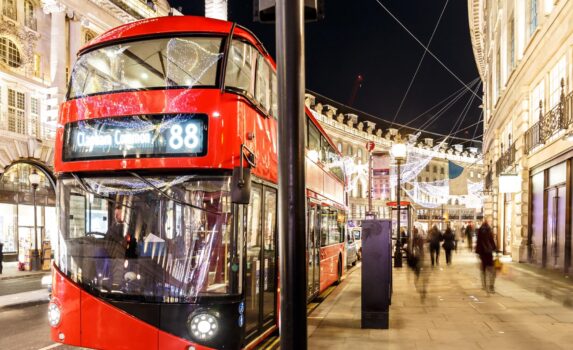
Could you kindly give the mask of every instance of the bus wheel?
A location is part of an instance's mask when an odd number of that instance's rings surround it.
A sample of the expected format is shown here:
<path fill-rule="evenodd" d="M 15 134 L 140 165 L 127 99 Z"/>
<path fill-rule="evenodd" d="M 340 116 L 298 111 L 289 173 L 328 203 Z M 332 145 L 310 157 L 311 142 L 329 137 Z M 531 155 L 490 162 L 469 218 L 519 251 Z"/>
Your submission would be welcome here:
<path fill-rule="evenodd" d="M 341 283 L 342 271 L 342 258 L 339 254 L 338 269 L 338 276 L 336 281 L 335 284 L 339 284 Z"/>

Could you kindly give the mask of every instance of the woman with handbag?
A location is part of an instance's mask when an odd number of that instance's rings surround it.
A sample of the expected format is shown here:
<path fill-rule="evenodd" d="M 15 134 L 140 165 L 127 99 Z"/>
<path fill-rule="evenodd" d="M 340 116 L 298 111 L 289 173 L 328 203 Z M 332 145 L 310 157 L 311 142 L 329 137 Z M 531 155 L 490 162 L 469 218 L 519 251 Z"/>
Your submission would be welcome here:
<path fill-rule="evenodd" d="M 481 273 L 483 289 L 490 293 L 494 293 L 495 273 L 493 257 L 493 254 L 496 250 L 496 246 L 491 228 L 488 223 L 487 219 L 484 219 L 484 221 L 478 230 L 476 246 L 476 252 L 479 256 L 481 261 Z"/>

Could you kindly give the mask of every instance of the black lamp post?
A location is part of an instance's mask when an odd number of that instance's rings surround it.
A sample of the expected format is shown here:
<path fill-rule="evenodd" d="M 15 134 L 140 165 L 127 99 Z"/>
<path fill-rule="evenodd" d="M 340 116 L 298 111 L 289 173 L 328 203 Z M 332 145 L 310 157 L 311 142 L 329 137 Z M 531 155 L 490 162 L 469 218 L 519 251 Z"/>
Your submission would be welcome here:
<path fill-rule="evenodd" d="M 401 178 L 401 162 L 406 159 L 406 154 L 407 150 L 405 144 L 401 142 L 399 134 L 396 139 L 396 142 L 392 144 L 391 153 L 397 163 L 397 187 L 396 191 L 397 197 L 397 239 L 395 248 L 394 259 L 394 267 L 402 267 L 402 258 L 400 230 L 401 206 L 400 191 L 401 193 L 401 186 L 400 182 Z"/>
<path fill-rule="evenodd" d="M 34 241 L 35 243 L 33 252 L 30 263 L 31 265 L 31 270 L 36 271 L 40 270 L 40 257 L 38 247 L 37 224 L 37 219 L 36 196 L 36 191 L 40 182 L 40 175 L 38 175 L 35 168 L 29 176 L 29 181 L 32 188 L 33 199 L 34 221 Z"/>

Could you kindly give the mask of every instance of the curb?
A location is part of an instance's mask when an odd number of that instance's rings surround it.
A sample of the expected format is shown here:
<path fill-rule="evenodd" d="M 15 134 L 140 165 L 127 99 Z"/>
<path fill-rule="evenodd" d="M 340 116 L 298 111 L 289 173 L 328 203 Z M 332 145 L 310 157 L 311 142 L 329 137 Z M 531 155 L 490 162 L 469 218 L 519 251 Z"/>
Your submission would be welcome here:
<path fill-rule="evenodd" d="M 52 273 L 49 271 L 44 272 L 46 273 L 25 274 L 21 275 L 16 275 L 4 276 L 0 275 L 0 281 L 6 280 L 19 279 L 28 278 L 32 277 L 49 275 Z"/>

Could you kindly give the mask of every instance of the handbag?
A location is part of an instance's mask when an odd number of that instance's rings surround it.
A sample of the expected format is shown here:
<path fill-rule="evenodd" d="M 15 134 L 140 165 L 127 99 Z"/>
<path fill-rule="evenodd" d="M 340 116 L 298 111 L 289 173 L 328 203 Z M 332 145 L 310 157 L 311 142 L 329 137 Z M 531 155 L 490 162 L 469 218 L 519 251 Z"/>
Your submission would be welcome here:
<path fill-rule="evenodd" d="M 500 271 L 503 269 L 503 264 L 499 258 L 499 257 L 496 256 L 494 260 L 494 266 L 495 270 Z"/>

